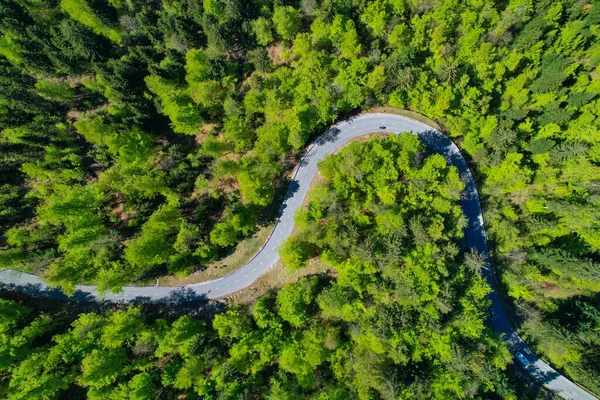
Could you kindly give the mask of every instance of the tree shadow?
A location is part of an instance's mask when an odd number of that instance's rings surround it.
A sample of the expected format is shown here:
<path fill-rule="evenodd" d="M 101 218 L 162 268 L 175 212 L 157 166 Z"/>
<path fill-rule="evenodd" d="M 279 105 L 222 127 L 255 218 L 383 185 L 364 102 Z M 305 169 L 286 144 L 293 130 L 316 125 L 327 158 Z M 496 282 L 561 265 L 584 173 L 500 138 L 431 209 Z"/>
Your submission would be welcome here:
<path fill-rule="evenodd" d="M 300 187 L 299 182 L 298 180 L 293 180 L 288 184 L 288 189 L 284 198 L 284 201 L 289 199 L 293 197 L 298 191 Z"/>
<path fill-rule="evenodd" d="M 332 143 L 336 141 L 341 131 L 338 127 L 332 127 L 324 133 L 318 137 L 317 137 L 312 146 L 310 146 L 308 151 L 304 154 L 299 163 L 298 169 L 299 168 L 309 165 L 312 156 L 311 151 L 313 146 L 322 146 L 328 143 Z"/>
<path fill-rule="evenodd" d="M 181 287 L 175 289 L 169 293 L 166 297 L 160 298 L 154 302 L 176 302 L 178 303 L 206 301 L 208 300 L 207 294 L 203 293 L 198 293 L 188 287 Z"/>
<path fill-rule="evenodd" d="M 151 312 L 161 316 L 166 316 L 174 318 L 184 315 L 209 319 L 226 310 L 226 304 L 222 301 L 209 299 L 206 294 L 199 294 L 187 287 L 180 287 L 173 290 L 166 296 L 158 299 L 154 299 L 146 296 L 138 296 L 131 300 L 129 304 L 136 304 Z"/>
<path fill-rule="evenodd" d="M 325 143 L 335 142 L 341 132 L 341 130 L 340 129 L 336 127 L 332 127 L 327 131 L 319 137 L 317 139 L 315 143 L 320 146 L 327 144 Z"/>
<path fill-rule="evenodd" d="M 430 130 L 421 132 L 417 133 L 417 135 L 426 146 L 433 151 L 443 156 L 448 162 L 448 163 L 457 167 L 460 173 L 468 171 L 468 167 L 464 158 L 459 149 L 450 138 L 434 130 Z"/>
<path fill-rule="evenodd" d="M 468 227 L 469 233 L 465 235 L 464 242 L 466 251 L 474 248 L 481 253 L 487 254 L 487 250 L 485 230 L 481 213 L 481 205 L 476 183 L 466 161 L 457 146 L 446 136 L 434 130 L 431 130 L 418 133 L 418 136 L 428 149 L 443 156 L 449 165 L 456 167 L 461 181 L 466 185 L 460 195 L 460 204 L 464 214 L 468 220 Z"/>
<path fill-rule="evenodd" d="M 554 370 L 542 370 L 534 363 L 539 360 L 537 358 L 530 365 L 526 367 L 527 372 L 537 380 L 540 384 L 544 385 L 548 384 L 561 376 L 559 373 Z"/>
<path fill-rule="evenodd" d="M 579 344 L 581 351 L 581 360 L 577 363 L 579 367 L 587 372 L 584 376 L 596 376 L 600 375 L 600 359 L 594 355 L 600 354 L 600 342 L 598 342 L 600 325 L 600 293 L 588 295 L 580 295 L 562 299 L 556 299 L 555 302 L 557 306 L 555 310 L 551 312 L 542 313 L 542 324 L 548 326 L 551 333 L 557 335 L 556 340 Z M 590 387 L 594 384 L 579 377 L 585 387 Z"/>
<path fill-rule="evenodd" d="M 304 167 L 309 165 L 311 157 L 313 156 L 308 153 L 306 153 L 301 159 L 299 163 L 299 167 L 298 168 Z"/>
<path fill-rule="evenodd" d="M 198 293 L 188 287 L 176 287 L 165 296 L 157 298 L 155 298 L 148 296 L 137 296 L 130 300 L 127 300 L 131 303 L 138 304 L 154 303 L 156 304 L 167 303 L 185 303 L 209 301 L 210 300 L 205 293 Z"/>
<path fill-rule="evenodd" d="M 277 215 L 278 220 L 283 215 L 284 211 L 287 207 L 287 200 L 291 199 L 294 195 L 294 194 L 298 192 L 300 185 L 299 187 L 299 183 L 297 180 L 293 180 L 289 182 L 288 189 L 278 210 Z"/>
<path fill-rule="evenodd" d="M 41 284 L 32 284 L 20 285 L 0 283 L 0 292 L 18 293 L 27 297 L 44 298 L 63 303 L 83 303 L 112 304 L 126 303 L 137 304 L 177 304 L 205 302 L 206 303 L 219 303 L 208 298 L 206 293 L 198 293 L 188 287 L 183 287 L 175 288 L 164 297 L 156 298 L 148 296 L 137 296 L 131 299 L 123 300 L 114 299 L 108 300 L 101 297 L 95 297 L 92 293 L 80 290 L 77 290 L 72 296 L 68 296 L 59 289 L 46 287 Z"/>
<path fill-rule="evenodd" d="M 590 310 L 586 316 L 586 305 L 600 305 L 600 293 L 596 293 L 589 295 L 581 295 L 555 300 L 557 307 L 553 312 L 548 312 L 543 315 L 545 322 L 553 323 L 569 330 L 574 331 L 581 328 L 581 324 L 586 322 L 593 323 Z"/>
<path fill-rule="evenodd" d="M 44 291 L 33 291 L 38 294 L 21 291 L 10 285 L 0 285 L 0 298 L 19 302 L 41 313 L 45 313 L 56 318 L 61 318 L 68 324 L 72 323 L 80 314 L 92 312 L 98 314 L 109 311 L 114 311 L 134 306 L 142 308 L 145 316 L 151 320 L 158 318 L 165 318 L 172 321 L 183 315 L 209 320 L 226 309 L 226 304 L 221 300 L 212 300 L 202 296 L 190 294 L 185 290 L 176 290 L 172 296 L 157 300 L 144 296 L 139 296 L 129 301 L 113 301 L 87 296 L 85 301 L 77 301 L 64 295 L 53 298 L 48 297 Z"/>
<path fill-rule="evenodd" d="M 71 296 L 67 295 L 58 288 L 51 288 L 38 283 L 39 284 L 32 284 L 30 283 L 22 285 L 8 284 L 0 282 L 0 290 L 20 292 L 28 296 L 37 297 L 45 297 L 61 301 L 92 302 L 96 302 L 97 300 L 91 293 L 80 290 L 78 290 Z"/>

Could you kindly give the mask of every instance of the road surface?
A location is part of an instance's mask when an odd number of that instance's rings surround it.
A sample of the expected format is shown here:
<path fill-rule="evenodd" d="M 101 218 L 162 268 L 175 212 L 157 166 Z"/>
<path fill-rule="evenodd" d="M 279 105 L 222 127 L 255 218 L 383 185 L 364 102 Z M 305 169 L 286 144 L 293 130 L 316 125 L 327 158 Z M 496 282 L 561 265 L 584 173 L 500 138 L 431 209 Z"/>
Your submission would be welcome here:
<path fill-rule="evenodd" d="M 476 184 L 464 158 L 454 143 L 442 133 L 425 124 L 403 116 L 388 114 L 372 113 L 361 115 L 339 123 L 331 128 L 314 142 L 304 156 L 295 172 L 280 212 L 278 221 L 269 239 L 252 260 L 239 269 L 221 279 L 179 287 L 152 286 L 148 287 L 127 286 L 119 295 L 106 294 L 104 300 L 133 302 L 156 301 L 190 301 L 222 297 L 248 286 L 277 262 L 279 258 L 277 250 L 293 230 L 294 215 L 301 206 L 309 190 L 312 179 L 317 172 L 317 165 L 319 161 L 349 140 L 373 132 L 391 132 L 395 133 L 410 132 L 417 135 L 429 149 L 444 156 L 449 163 L 457 168 L 466 187 L 461 203 L 464 212 L 470 222 L 465 231 L 465 250 L 476 249 L 479 253 L 488 254 L 481 208 Z M 531 362 L 527 369 L 532 376 L 546 387 L 567 399 L 592 399 L 596 398 L 561 375 L 533 354 L 517 334 L 510 322 L 497 293 L 497 286 L 493 268 L 484 268 L 482 273 L 493 290 L 490 297 L 495 316 L 491 320 L 493 328 L 505 337 L 509 349 L 513 355 L 520 351 Z M 80 285 L 76 294 L 69 299 L 58 290 L 52 290 L 36 276 L 3 269 L 0 273 L 0 280 L 6 287 L 34 294 L 42 294 L 55 298 L 82 301 L 92 301 L 99 297 L 94 286 Z"/>

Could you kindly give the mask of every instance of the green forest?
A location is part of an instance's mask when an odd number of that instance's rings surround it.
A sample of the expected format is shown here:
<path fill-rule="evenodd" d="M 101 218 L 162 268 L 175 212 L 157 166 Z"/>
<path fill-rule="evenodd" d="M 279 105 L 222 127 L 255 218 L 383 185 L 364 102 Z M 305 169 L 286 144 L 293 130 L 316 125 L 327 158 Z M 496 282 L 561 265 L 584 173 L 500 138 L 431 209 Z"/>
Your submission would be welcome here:
<path fill-rule="evenodd" d="M 417 137 L 408 134 L 383 140 L 375 138 L 365 143 L 354 143 L 323 162 L 320 168 L 326 183 L 313 189 L 307 209 L 296 216 L 299 229 L 281 251 L 288 268 L 302 268 L 308 257 L 318 256 L 335 268 L 335 276 L 308 276 L 262 297 L 249 308 L 234 307 L 214 317 L 212 326 L 184 315 L 170 324 L 164 320 L 145 322 L 140 307 L 104 314 L 82 314 L 69 328 L 55 323 L 46 315 L 37 316 L 17 302 L 2 301 L 0 353 L 7 361 L 0 370 L 12 374 L 6 393 L 9 399 L 49 398 L 63 391 L 82 391 L 90 399 L 146 399 L 202 396 L 206 398 L 333 399 L 467 398 L 495 393 L 507 399 L 517 399 L 515 390 L 503 372 L 511 358 L 501 339 L 484 323 L 489 288 L 481 276 L 482 260 L 476 253 L 461 253 L 456 243 L 461 237 L 464 218 L 456 202 L 464 186 L 454 168 L 449 168 L 441 155 L 427 156 Z M 394 194 L 404 197 L 403 203 L 396 203 Z"/>
<path fill-rule="evenodd" d="M 573 380 L 600 396 L 600 2 L 587 0 L 249 0 L 2 0 L 0 7 L 0 267 L 34 273 L 70 295 L 79 283 L 96 284 L 101 293 L 118 293 L 124 285 L 151 283 L 164 276 L 186 277 L 229 255 L 235 246 L 274 221 L 293 170 L 308 144 L 335 122 L 379 106 L 419 113 L 439 124 L 461 149 L 478 181 L 491 259 L 460 250 L 466 220 L 458 204 L 463 183 L 441 156 L 430 154 L 414 136 L 400 135 L 353 143 L 319 164 L 321 177 L 295 221 L 295 232 L 279 251 L 288 270 L 299 271 L 316 260 L 331 267 L 332 273 L 302 278 L 245 306 L 228 305 L 226 311 L 206 320 L 185 315 L 177 319 L 150 316 L 139 306 L 60 319 L 61 310 L 43 311 L 25 301 L 0 301 L 0 396 L 11 399 L 298 398 L 330 399 L 521 398 L 526 392 L 512 376 L 512 356 L 486 322 L 488 285 L 478 275 L 489 261 L 497 273 L 518 331 L 538 355 Z"/>

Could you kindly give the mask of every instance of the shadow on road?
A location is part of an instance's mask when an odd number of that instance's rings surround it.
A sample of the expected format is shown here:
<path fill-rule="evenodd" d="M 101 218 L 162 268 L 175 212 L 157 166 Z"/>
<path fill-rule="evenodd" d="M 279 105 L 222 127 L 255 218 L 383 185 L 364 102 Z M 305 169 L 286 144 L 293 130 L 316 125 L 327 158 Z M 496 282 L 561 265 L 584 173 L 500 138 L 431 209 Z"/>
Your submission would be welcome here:
<path fill-rule="evenodd" d="M 426 146 L 431 150 L 443 156 L 447 160 L 449 164 L 456 166 L 461 175 L 468 172 L 468 166 L 459 150 L 450 139 L 444 135 L 441 135 L 437 132 L 433 130 L 421 132 L 417 134 L 417 135 Z"/>
<path fill-rule="evenodd" d="M 312 156 L 313 155 L 306 154 L 304 155 L 300 161 L 299 165 L 299 169 L 301 167 L 304 167 L 310 164 L 310 160 Z"/>
<path fill-rule="evenodd" d="M 146 296 L 138 296 L 128 301 L 131 303 L 141 304 L 142 303 L 154 303 L 158 304 L 165 303 L 179 303 L 194 302 L 207 301 L 209 300 L 206 294 L 201 294 L 197 293 L 190 288 L 186 287 L 178 287 L 169 292 L 166 296 L 157 299 Z"/>
<path fill-rule="evenodd" d="M 287 200 L 293 197 L 298 191 L 300 187 L 299 182 L 298 180 L 293 180 L 288 184 L 288 189 L 284 198 L 284 200 Z"/>
<path fill-rule="evenodd" d="M 92 294 L 78 290 L 75 292 L 73 296 L 68 296 L 59 289 L 46 287 L 40 284 L 30 284 L 20 285 L 0 283 L 0 290 L 13 291 L 20 292 L 28 296 L 43 296 L 62 301 L 92 302 L 96 302 L 96 298 Z"/>
<path fill-rule="evenodd" d="M 540 369 L 533 364 L 530 364 L 527 368 L 528 373 L 534 377 L 537 381 L 543 385 L 547 384 L 561 376 L 558 372 L 554 371 L 544 371 Z"/>
<path fill-rule="evenodd" d="M 329 142 L 335 142 L 337 139 L 341 131 L 339 128 L 335 127 L 331 128 L 317 139 L 316 143 L 321 146 Z"/>
<path fill-rule="evenodd" d="M 154 302 L 191 302 L 204 301 L 208 300 L 208 299 L 205 293 L 199 294 L 190 288 L 185 287 L 181 287 L 174 290 L 169 293 L 168 296 Z"/>

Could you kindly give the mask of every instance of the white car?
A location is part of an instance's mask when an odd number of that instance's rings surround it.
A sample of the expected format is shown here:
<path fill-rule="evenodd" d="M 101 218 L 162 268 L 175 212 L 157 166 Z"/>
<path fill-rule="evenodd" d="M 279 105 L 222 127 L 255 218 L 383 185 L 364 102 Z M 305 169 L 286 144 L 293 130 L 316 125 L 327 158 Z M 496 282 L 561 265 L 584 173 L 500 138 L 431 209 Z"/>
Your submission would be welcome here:
<path fill-rule="evenodd" d="M 516 358 L 520 361 L 525 368 L 530 364 L 529 360 L 520 352 L 516 352 L 515 354 Z"/>

